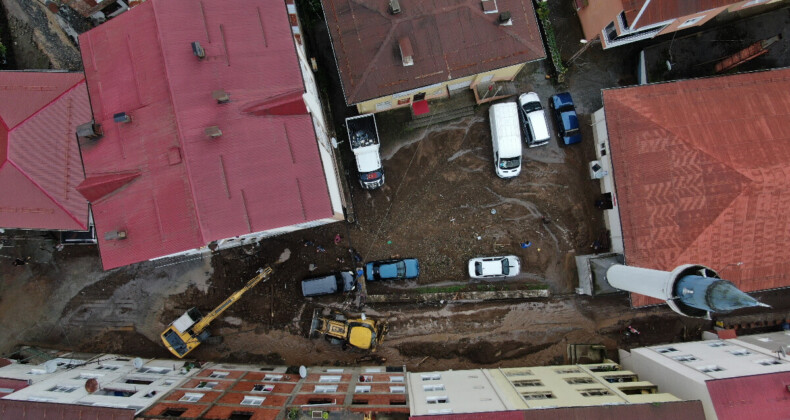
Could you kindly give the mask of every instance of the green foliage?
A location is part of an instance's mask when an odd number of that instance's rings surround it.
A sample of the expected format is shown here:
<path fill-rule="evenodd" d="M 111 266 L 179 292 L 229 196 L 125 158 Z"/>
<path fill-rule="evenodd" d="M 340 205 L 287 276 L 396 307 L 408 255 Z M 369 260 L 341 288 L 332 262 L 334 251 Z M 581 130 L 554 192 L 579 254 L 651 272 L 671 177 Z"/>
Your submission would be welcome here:
<path fill-rule="evenodd" d="M 561 77 L 568 70 L 562 62 L 558 45 L 557 44 L 556 36 L 552 25 L 549 19 L 549 10 L 546 2 L 538 2 L 537 14 L 543 26 L 546 39 L 546 43 L 548 47 L 550 56 L 555 69 L 559 77 Z"/>
<path fill-rule="evenodd" d="M 0 42 L 0 56 L 5 56 L 7 52 L 7 48 Z"/>

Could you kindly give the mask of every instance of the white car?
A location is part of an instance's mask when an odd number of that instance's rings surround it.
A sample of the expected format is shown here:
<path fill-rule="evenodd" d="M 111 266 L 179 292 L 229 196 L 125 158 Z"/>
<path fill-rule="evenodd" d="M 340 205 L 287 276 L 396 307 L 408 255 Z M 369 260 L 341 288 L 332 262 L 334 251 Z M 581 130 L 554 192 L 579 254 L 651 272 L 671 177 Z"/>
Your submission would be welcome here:
<path fill-rule="evenodd" d="M 520 271 L 520 259 L 512 254 L 507 256 L 485 257 L 480 257 L 471 259 L 468 264 L 469 274 L 471 278 L 480 279 L 491 278 L 512 277 L 518 275 Z"/>

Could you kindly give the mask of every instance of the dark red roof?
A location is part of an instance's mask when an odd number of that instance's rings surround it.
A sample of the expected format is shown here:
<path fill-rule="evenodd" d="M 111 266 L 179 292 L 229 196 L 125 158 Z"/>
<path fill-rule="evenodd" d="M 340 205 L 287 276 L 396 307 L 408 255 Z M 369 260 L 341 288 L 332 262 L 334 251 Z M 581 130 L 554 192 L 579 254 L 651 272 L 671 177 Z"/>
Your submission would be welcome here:
<path fill-rule="evenodd" d="M 665 270 L 687 263 L 705 264 L 746 292 L 790 286 L 790 262 L 783 251 L 790 246 L 790 219 L 787 215 L 790 198 L 790 69 L 605 90 L 603 96 L 627 265 Z M 643 296 L 631 295 L 634 307 L 658 302 Z"/>
<path fill-rule="evenodd" d="M 0 72 L 0 155 L 0 227 L 54 230 L 88 230 L 88 202 L 74 189 L 84 178 L 75 132 L 78 125 L 90 121 L 90 106 L 83 75 L 79 73 L 47 72 Z"/>
<path fill-rule="evenodd" d="M 481 0 L 400 0 L 401 13 L 393 15 L 388 12 L 389 0 L 360 1 L 344 0 L 322 0 L 323 7 L 347 103 L 353 104 L 367 100 L 530 61 L 545 58 L 542 39 L 531 0 L 497 0 L 498 12 L 511 12 L 513 26 L 497 26 L 498 13 L 484 14 Z M 398 42 L 407 37 L 412 44 L 414 64 L 404 68 Z"/>
<path fill-rule="evenodd" d="M 28 382 L 24 380 L 4 378 L 0 378 L 0 397 L 3 397 L 28 386 Z M 6 392 L 10 390 L 13 392 Z"/>
<path fill-rule="evenodd" d="M 651 0 L 634 26 L 633 24 L 642 8 L 647 0 L 622 0 L 623 6 L 628 24 L 632 26 L 632 30 L 673 19 L 690 15 L 743 1 L 744 0 Z"/>
<path fill-rule="evenodd" d="M 104 137 L 94 142 L 84 142 L 81 149 L 88 178 L 80 189 L 91 198 L 104 269 L 108 269 L 204 246 L 211 241 L 332 217 L 333 213 L 312 120 L 301 97 L 305 89 L 284 1 L 228 0 L 204 0 L 197 6 L 193 0 L 150 0 L 79 37 L 95 120 L 103 127 Z M 230 103 L 218 104 L 212 94 L 220 89 L 230 94 Z M 105 232 L 126 231 L 126 240 L 104 240 Z M 202 61 L 193 54 L 191 43 L 197 40 L 207 55 Z M 129 123 L 114 123 L 113 115 L 124 112 L 132 117 Z M 210 139 L 204 130 L 217 125 L 223 135 Z"/>
<path fill-rule="evenodd" d="M 777 373 L 712 380 L 706 382 L 707 387 L 717 416 L 719 420 L 768 419 L 790 419 L 790 402 L 788 386 L 790 386 L 790 371 Z"/>
<path fill-rule="evenodd" d="M 603 420 L 622 419 L 657 420 L 705 420 L 702 404 L 698 401 L 677 401 L 656 403 L 590 406 L 576 407 L 542 408 L 519 411 L 491 412 L 481 413 L 411 416 L 410 419 L 440 420 L 477 420 L 481 419 L 510 420 Z"/>
<path fill-rule="evenodd" d="M 0 399 L 0 419 L 7 420 L 39 420 L 46 419 L 69 420 L 132 420 L 135 414 L 134 410 L 130 409 L 114 408 L 93 406 L 51 403 L 44 402 L 22 401 Z"/>

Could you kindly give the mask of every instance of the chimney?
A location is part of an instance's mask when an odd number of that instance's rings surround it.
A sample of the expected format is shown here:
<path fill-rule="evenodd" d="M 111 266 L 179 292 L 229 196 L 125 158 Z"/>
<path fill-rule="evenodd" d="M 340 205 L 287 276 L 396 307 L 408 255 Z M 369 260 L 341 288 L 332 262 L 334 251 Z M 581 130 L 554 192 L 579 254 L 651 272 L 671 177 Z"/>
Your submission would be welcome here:
<path fill-rule="evenodd" d="M 217 138 L 219 137 L 223 134 L 218 126 L 212 126 L 205 129 L 204 132 L 209 138 Z"/>
<path fill-rule="evenodd" d="M 500 26 L 512 26 L 512 23 L 511 14 L 508 10 L 504 12 L 500 13 L 498 18 L 498 22 Z"/>
<path fill-rule="evenodd" d="M 411 43 L 408 37 L 404 37 L 399 40 L 399 49 L 401 54 L 403 67 L 410 66 L 414 64 L 413 57 L 413 51 Z"/>
<path fill-rule="evenodd" d="M 482 7 L 485 14 L 489 14 L 498 13 L 498 8 L 496 2 L 496 0 L 482 0 Z"/>
<path fill-rule="evenodd" d="M 104 239 L 108 241 L 117 240 L 122 240 L 127 239 L 127 232 L 122 230 L 118 230 L 120 231 L 113 231 L 105 233 L 104 238 Z"/>
<path fill-rule="evenodd" d="M 229 102 L 230 102 L 229 94 L 223 90 L 216 90 L 212 92 L 212 97 L 216 100 L 218 104 L 225 104 Z"/>
<path fill-rule="evenodd" d="M 130 115 L 129 115 L 124 112 L 122 112 L 114 114 L 113 118 L 115 123 L 127 123 L 131 122 L 131 118 Z"/>
<path fill-rule="evenodd" d="M 201 60 L 206 57 L 205 52 L 205 51 L 202 47 L 198 41 L 196 41 L 191 43 L 193 54 Z"/>
<path fill-rule="evenodd" d="M 103 134 L 101 125 L 97 124 L 93 121 L 85 123 L 78 126 L 76 130 L 76 134 L 78 138 L 99 139 Z"/>
<path fill-rule="evenodd" d="M 390 0 L 389 5 L 389 10 L 390 14 L 395 15 L 401 13 L 401 6 L 400 8 L 399 0 Z"/>

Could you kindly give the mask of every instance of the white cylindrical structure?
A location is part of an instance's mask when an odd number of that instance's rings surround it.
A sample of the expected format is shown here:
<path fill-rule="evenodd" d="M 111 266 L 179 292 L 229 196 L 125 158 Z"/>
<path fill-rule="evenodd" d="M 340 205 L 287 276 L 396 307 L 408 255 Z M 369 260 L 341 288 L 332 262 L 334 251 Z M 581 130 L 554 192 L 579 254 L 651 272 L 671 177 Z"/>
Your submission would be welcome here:
<path fill-rule="evenodd" d="M 635 267 L 631 267 L 617 264 L 610 267 L 606 273 L 606 278 L 609 284 L 615 288 L 648 296 L 662 300 L 667 300 L 672 297 L 675 278 L 671 272 Z"/>

